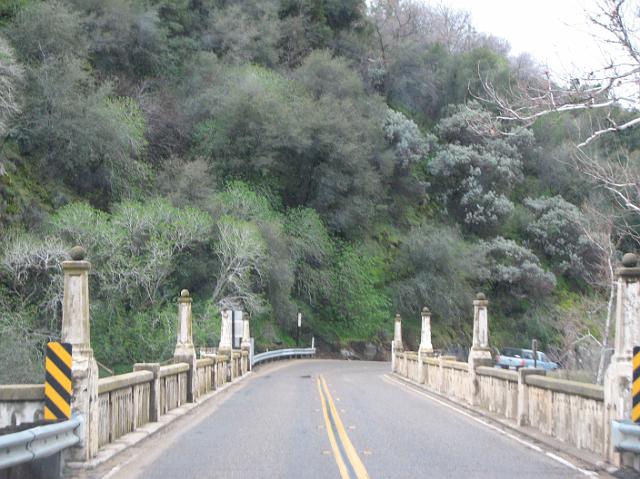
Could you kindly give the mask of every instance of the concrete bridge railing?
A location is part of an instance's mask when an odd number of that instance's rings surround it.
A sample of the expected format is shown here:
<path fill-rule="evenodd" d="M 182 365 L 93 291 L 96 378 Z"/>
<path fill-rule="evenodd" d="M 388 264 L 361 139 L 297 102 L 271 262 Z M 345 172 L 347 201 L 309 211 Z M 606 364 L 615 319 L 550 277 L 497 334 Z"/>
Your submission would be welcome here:
<path fill-rule="evenodd" d="M 174 410 L 197 402 L 201 398 L 246 375 L 250 370 L 249 351 L 251 343 L 248 315 L 244 315 L 243 336 L 240 350 L 232 350 L 230 311 L 222 311 L 221 340 L 216 354 L 201 354 L 202 358 L 197 359 L 192 337 L 192 298 L 187 290 L 182 291 L 178 300 L 177 331 L 176 344 L 172 364 L 142 363 L 133 365 L 133 372 L 99 379 L 97 365 L 91 348 L 90 331 L 88 274 L 91 266 L 84 258 L 84 251 L 75 247 L 71 252 L 72 260 L 63 262 L 64 281 L 62 341 L 72 343 L 72 373 L 73 381 L 72 412 L 84 417 L 80 446 L 67 450 L 66 461 L 81 467 L 85 464 L 94 463 L 100 451 L 127 435 L 153 424 L 162 425 L 161 418 Z M 45 400 L 43 385 L 0 385 L 0 428 L 42 420 Z"/>
<path fill-rule="evenodd" d="M 418 352 L 404 351 L 402 339 L 401 317 L 396 315 L 392 348 L 392 372 L 452 400 L 473 408 L 486 411 L 518 427 L 529 428 L 574 447 L 594 453 L 616 466 L 631 466 L 640 471 L 640 454 L 617 449 L 612 439 L 612 422 L 626 420 L 631 417 L 632 351 L 634 345 L 640 345 L 640 269 L 636 256 L 627 254 L 623 259 L 623 263 L 617 271 L 617 306 L 616 310 L 615 351 L 605 377 L 605 385 L 601 386 L 547 377 L 545 370 L 528 368 L 512 371 L 494 368 L 489 345 L 488 302 L 483 294 L 478 294 L 474 303 L 473 343 L 467 362 L 460 362 L 451 357 L 434 357 L 431 342 L 430 313 L 427 308 L 423 308 L 421 340 Z"/>

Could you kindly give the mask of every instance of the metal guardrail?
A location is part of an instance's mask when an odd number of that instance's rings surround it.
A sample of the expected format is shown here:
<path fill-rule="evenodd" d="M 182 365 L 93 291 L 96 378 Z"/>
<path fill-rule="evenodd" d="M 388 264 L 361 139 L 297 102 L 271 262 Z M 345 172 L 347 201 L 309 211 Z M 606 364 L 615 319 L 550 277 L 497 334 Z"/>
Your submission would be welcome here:
<path fill-rule="evenodd" d="M 261 362 L 274 359 L 280 359 L 301 356 L 314 356 L 316 352 L 315 346 L 310 348 L 294 348 L 282 349 L 264 352 L 263 353 L 255 354 L 253 358 L 252 365 L 253 366 Z"/>
<path fill-rule="evenodd" d="M 613 445 L 618 452 L 627 452 L 640 453 L 640 425 L 627 420 L 623 421 L 618 421 L 614 420 L 612 423 L 612 439 Z"/>
<path fill-rule="evenodd" d="M 81 442 L 81 431 L 84 421 L 81 416 L 76 416 L 69 420 L 49 425 L 36 427 L 15 433 L 0 436 L 0 470 L 50 456 Z"/>

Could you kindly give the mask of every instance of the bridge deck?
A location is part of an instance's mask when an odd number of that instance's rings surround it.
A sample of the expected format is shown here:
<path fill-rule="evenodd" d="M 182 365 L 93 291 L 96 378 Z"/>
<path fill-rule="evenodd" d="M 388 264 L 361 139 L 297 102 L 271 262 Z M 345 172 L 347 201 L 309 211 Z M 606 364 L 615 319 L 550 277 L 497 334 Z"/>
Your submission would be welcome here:
<path fill-rule="evenodd" d="M 178 420 L 167 430 L 151 438 L 83 477 L 178 479 L 223 478 L 343 478 L 347 477 L 402 478 L 432 477 L 437 478 L 560 478 L 585 477 L 585 473 L 563 464 L 544 451 L 535 450 L 494 428 L 396 382 L 388 377 L 389 363 L 307 360 L 272 364 L 257 369 L 253 376 L 212 400 L 194 413 Z"/>

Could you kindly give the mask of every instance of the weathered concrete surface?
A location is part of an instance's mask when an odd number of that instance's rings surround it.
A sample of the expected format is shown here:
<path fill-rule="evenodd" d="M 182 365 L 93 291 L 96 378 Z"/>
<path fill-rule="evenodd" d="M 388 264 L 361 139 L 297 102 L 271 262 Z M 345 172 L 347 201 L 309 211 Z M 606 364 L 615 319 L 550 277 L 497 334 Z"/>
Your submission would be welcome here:
<path fill-rule="evenodd" d="M 413 352 L 398 353 L 396 374 L 425 386 L 433 391 L 457 402 L 487 411 L 513 422 L 514 426 L 529 426 L 553 438 L 560 440 L 571 446 L 601 455 L 604 460 L 606 447 L 606 428 L 604 409 L 604 387 L 553 378 L 544 377 L 543 371 L 525 368 L 517 372 L 481 366 L 477 367 L 473 375 L 470 364 L 442 359 L 425 359 L 425 374 L 418 381 L 418 355 Z"/>
<path fill-rule="evenodd" d="M 629 253 L 624 255 L 622 265 L 616 272 L 617 285 L 616 320 L 615 329 L 614 352 L 604 380 L 605 425 L 610 425 L 612 420 L 622 420 L 630 417 L 632 404 L 631 391 L 633 346 L 640 344 L 640 269 L 636 255 Z M 640 471 L 640 456 L 629 454 L 619 454 L 612 447 L 610 427 L 605 427 L 605 442 L 608 446 L 606 452 L 609 461 L 615 464 L 632 465 Z"/>
<path fill-rule="evenodd" d="M 0 385 L 0 429 L 9 426 L 37 421 L 43 418 L 44 402 L 44 385 Z"/>
<path fill-rule="evenodd" d="M 85 419 L 85 424 L 82 430 L 83 436 L 80 447 L 71 448 L 65 454 L 67 459 L 74 461 L 87 461 L 96 455 L 99 445 L 98 416 L 98 367 L 91 346 L 90 334 L 89 295 L 89 288 L 88 277 L 91 266 L 90 262 L 84 260 L 85 251 L 79 247 L 74 247 L 71 252 L 72 260 L 63 262 L 64 282 L 64 289 L 62 313 L 62 328 L 61 337 L 62 341 L 72 344 L 72 381 L 73 385 L 72 404 L 72 413 L 82 415 Z"/>
<path fill-rule="evenodd" d="M 108 463 L 82 477 L 98 478 L 110 473 L 109 478 L 176 478 L 184 479 L 208 477 L 241 478 L 331 478 L 340 477 L 326 431 L 316 380 L 321 374 L 325 378 L 345 427 L 357 453 L 372 478 L 462 477 L 485 478 L 568 478 L 585 476 L 544 454 L 531 449 L 496 430 L 387 379 L 388 363 L 309 360 L 280 363 L 259 367 L 248 380 L 228 390 L 236 393 L 220 395 L 191 415 L 174 422 L 171 427 L 122 454 L 117 462 Z"/>

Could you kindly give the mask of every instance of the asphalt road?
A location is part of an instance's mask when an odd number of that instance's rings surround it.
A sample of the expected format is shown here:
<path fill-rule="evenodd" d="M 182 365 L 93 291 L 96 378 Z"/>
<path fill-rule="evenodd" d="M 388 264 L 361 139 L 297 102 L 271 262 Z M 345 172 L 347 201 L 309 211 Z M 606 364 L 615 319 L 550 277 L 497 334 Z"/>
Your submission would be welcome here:
<path fill-rule="evenodd" d="M 253 478 L 473 478 L 533 479 L 587 477 L 585 472 L 563 463 L 553 452 L 534 450 L 521 439 L 454 409 L 450 404 L 389 378 L 389 363 L 300 360 L 263 366 L 245 380 L 235 385 L 159 433 L 92 472 L 88 477 L 154 479 Z"/>

